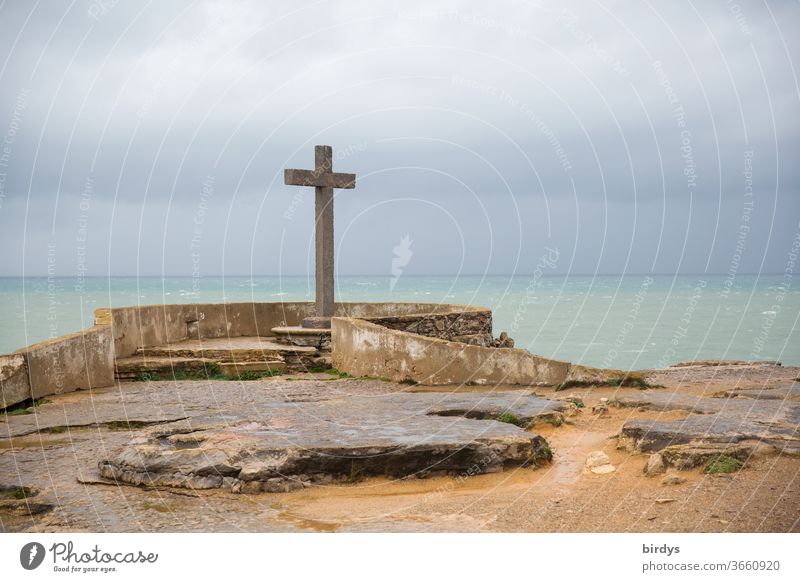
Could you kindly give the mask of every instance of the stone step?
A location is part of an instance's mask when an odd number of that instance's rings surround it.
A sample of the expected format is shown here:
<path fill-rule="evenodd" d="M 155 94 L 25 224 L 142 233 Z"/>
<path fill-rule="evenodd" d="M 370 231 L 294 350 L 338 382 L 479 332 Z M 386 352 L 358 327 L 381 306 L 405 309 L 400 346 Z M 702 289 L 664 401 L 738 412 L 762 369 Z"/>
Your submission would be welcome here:
<path fill-rule="evenodd" d="M 286 369 L 286 363 L 281 360 L 272 360 L 274 361 L 254 362 L 230 363 L 220 363 L 219 368 L 224 376 L 230 378 L 237 378 L 246 377 L 250 375 L 262 373 L 283 373 Z"/>
<path fill-rule="evenodd" d="M 247 337 L 237 338 L 218 338 L 202 340 L 187 340 L 166 345 L 141 348 L 137 349 L 137 354 L 148 357 L 189 358 L 201 358 L 210 359 L 221 362 L 241 362 L 279 360 L 287 356 L 313 357 L 318 355 L 318 351 L 315 347 L 280 344 L 272 338 Z"/>
<path fill-rule="evenodd" d="M 115 375 L 118 380 L 135 380 L 148 376 L 167 379 L 184 374 L 194 377 L 213 377 L 220 373 L 225 377 L 234 378 L 265 372 L 283 373 L 286 369 L 286 363 L 282 360 L 272 360 L 241 362 L 218 362 L 212 359 L 202 358 L 171 358 L 134 356 L 127 358 L 121 358 L 115 361 Z"/>
<path fill-rule="evenodd" d="M 193 375 L 211 374 L 217 364 L 214 360 L 202 358 L 179 358 L 134 356 L 126 358 L 119 358 L 115 360 L 115 378 L 125 380 L 137 379 L 145 375 L 156 375 L 160 377 L 172 377 L 177 371 Z"/>
<path fill-rule="evenodd" d="M 200 340 L 187 340 L 162 346 L 139 348 L 133 357 L 116 359 L 116 378 L 121 379 L 134 379 L 144 374 L 155 374 L 168 377 L 173 376 L 176 369 L 191 375 L 203 374 L 208 366 L 213 364 L 214 368 L 210 375 L 219 371 L 231 377 L 239 377 L 244 373 L 295 371 L 300 372 L 321 367 L 330 367 L 330 359 L 314 347 L 280 344 L 270 337 L 237 337 Z"/>

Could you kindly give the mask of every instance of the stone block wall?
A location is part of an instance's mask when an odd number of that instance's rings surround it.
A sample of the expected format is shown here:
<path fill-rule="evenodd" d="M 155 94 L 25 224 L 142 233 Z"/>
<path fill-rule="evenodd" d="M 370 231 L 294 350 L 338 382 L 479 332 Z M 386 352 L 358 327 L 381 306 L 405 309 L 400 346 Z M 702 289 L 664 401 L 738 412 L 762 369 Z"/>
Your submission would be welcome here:
<path fill-rule="evenodd" d="M 492 338 L 492 314 L 490 310 L 470 310 L 441 313 L 365 318 L 370 322 L 390 329 L 408 332 L 428 337 L 433 337 L 453 341 L 460 341 L 469 337 L 482 337 L 490 342 Z"/>

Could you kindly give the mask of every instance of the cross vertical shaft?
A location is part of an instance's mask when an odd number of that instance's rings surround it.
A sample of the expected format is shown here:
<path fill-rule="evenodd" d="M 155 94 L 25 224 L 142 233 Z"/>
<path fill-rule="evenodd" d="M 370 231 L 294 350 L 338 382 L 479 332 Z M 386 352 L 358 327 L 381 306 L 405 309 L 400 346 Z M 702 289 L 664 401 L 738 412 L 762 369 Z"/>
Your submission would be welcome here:
<path fill-rule="evenodd" d="M 334 221 L 333 188 L 316 186 L 315 191 L 315 222 L 316 270 L 315 274 L 316 284 L 316 313 L 317 317 L 329 318 L 333 316 L 334 310 Z M 324 146 L 315 146 L 315 173 L 332 172 L 332 147 Z"/>
<path fill-rule="evenodd" d="M 333 162 L 332 147 L 318 144 L 315 148 L 315 169 L 309 170 L 285 169 L 284 174 L 284 181 L 286 185 L 309 186 L 315 187 L 315 246 L 316 318 L 306 318 L 303 322 L 303 327 L 330 327 L 330 318 L 334 315 L 334 219 L 333 205 L 334 199 L 333 188 L 351 189 L 355 187 L 355 174 L 334 173 L 332 169 Z"/>

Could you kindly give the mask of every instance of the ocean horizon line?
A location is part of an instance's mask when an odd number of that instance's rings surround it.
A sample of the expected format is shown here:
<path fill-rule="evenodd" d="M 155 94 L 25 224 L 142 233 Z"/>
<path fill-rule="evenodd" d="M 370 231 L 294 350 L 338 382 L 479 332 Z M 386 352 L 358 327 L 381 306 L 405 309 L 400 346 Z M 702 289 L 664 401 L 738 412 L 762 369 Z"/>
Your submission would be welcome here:
<path fill-rule="evenodd" d="M 66 279 L 88 279 L 145 278 L 149 279 L 160 278 L 214 279 L 227 278 L 315 278 L 313 274 L 263 274 L 253 275 L 247 274 L 203 275 L 195 278 L 192 274 L 146 275 L 137 274 L 115 275 L 50 275 L 46 274 L 28 275 L 0 275 L 0 279 L 45 279 L 49 278 Z M 610 277 L 633 276 L 669 277 L 729 277 L 730 273 L 661 273 L 629 272 L 627 273 L 543 273 L 536 277 Z M 454 273 L 426 274 L 403 274 L 401 278 L 456 277 L 468 277 L 472 278 L 487 277 L 509 277 L 530 276 L 532 273 L 520 272 L 516 273 L 477 274 L 473 273 L 462 274 Z M 736 273 L 735 277 L 749 276 L 783 276 L 784 272 L 743 272 Z M 393 278 L 392 274 L 346 274 L 336 276 L 342 278 L 371 277 L 376 278 Z"/>

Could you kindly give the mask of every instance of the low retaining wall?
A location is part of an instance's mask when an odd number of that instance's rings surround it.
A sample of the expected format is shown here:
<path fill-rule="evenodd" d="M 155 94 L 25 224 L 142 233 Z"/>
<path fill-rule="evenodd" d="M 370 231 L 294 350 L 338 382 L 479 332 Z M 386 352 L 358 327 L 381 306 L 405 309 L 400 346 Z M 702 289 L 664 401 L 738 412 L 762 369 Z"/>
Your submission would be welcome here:
<path fill-rule="evenodd" d="M 31 395 L 34 399 L 49 395 L 96 387 L 108 386 L 114 384 L 114 357 L 112 329 L 108 326 L 95 326 L 88 329 L 35 344 L 19 351 L 24 355 L 30 384 Z"/>
<path fill-rule="evenodd" d="M 372 321 L 336 317 L 332 322 L 333 366 L 354 376 L 376 376 L 398 381 L 412 380 L 417 383 L 429 385 L 500 384 L 533 385 L 554 385 L 569 381 L 588 382 L 603 382 L 625 378 L 625 372 L 598 369 L 540 357 L 521 349 L 483 347 L 418 335 L 384 327 Z"/>
<path fill-rule="evenodd" d="M 116 308 L 100 308 L 95 311 L 95 326 L 82 331 L 41 342 L 7 355 L 0 355 L 0 407 L 5 408 L 29 399 L 82 389 L 114 385 L 114 359 L 133 355 L 138 348 L 164 345 L 189 339 L 252 336 L 269 336 L 273 327 L 285 325 L 299 325 L 302 319 L 314 313 L 314 304 L 309 302 L 245 303 L 152 305 Z M 478 327 L 491 329 L 491 311 L 449 304 L 413 303 L 337 303 L 334 314 L 345 317 L 377 318 L 387 325 L 417 326 L 421 333 L 443 333 L 449 336 Z"/>
<path fill-rule="evenodd" d="M 340 370 L 356 376 L 378 376 L 400 381 L 408 379 L 427 384 L 555 384 L 569 380 L 606 381 L 610 374 L 625 374 L 570 364 L 533 355 L 525 350 L 483 347 L 449 340 L 480 336 L 492 338 L 492 313 L 486 308 L 446 304 L 412 303 L 336 303 L 332 328 L 333 364 Z M 162 305 L 98 309 L 95 313 L 95 326 L 79 332 L 38 343 L 8 355 L 0 355 L 0 405 L 4 408 L 29 399 L 81 389 L 114 385 L 114 359 L 133 355 L 138 348 L 164 345 L 190 339 L 251 336 L 270 336 L 272 327 L 299 324 L 303 318 L 313 314 L 314 304 L 310 302 L 278 302 L 274 303 L 249 303 Z"/>
<path fill-rule="evenodd" d="M 133 355 L 139 347 L 164 345 L 188 339 L 254 336 L 270 336 L 272 327 L 299 325 L 303 318 L 314 314 L 314 302 L 268 302 L 262 303 L 190 304 L 155 305 L 114 308 L 103 308 L 95 310 L 95 325 L 111 325 L 114 336 L 115 357 L 125 357 Z M 398 322 L 405 320 L 410 324 L 425 319 L 436 322 L 436 316 L 444 318 L 477 312 L 481 314 L 484 322 L 487 315 L 489 332 L 491 332 L 491 311 L 448 304 L 403 303 L 336 303 L 334 315 L 358 318 L 378 318 L 388 321 L 394 318 Z M 454 323 L 450 330 L 469 329 L 465 323 L 470 317 L 461 317 L 462 323 Z"/>
<path fill-rule="evenodd" d="M 287 303 L 249 303 L 157 305 L 99 309 L 95 311 L 95 324 L 111 325 L 114 336 L 114 348 L 116 357 L 132 356 L 138 348 L 171 344 L 188 339 L 253 336 L 267 336 L 271 334 L 271 329 L 279 325 L 297 325 L 305 317 L 313 313 L 313 304 L 306 302 L 291 302 Z"/>
<path fill-rule="evenodd" d="M 101 325 L 34 344 L 12 354 L 0 355 L 0 407 L 5 408 L 24 401 L 81 389 L 108 386 L 114 384 L 114 357 L 112 328 Z"/>
<path fill-rule="evenodd" d="M 371 376 L 386 377 L 396 381 L 410 380 L 429 385 L 466 384 L 470 383 L 489 384 L 555 384 L 565 381 L 571 364 L 534 356 L 524 350 L 505 348 L 487 348 L 413 334 L 387 328 L 370 321 L 351 318 L 334 318 L 332 324 L 333 366 L 354 376 Z"/>

